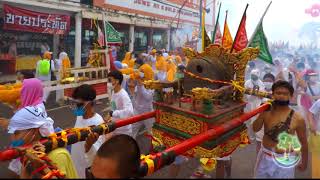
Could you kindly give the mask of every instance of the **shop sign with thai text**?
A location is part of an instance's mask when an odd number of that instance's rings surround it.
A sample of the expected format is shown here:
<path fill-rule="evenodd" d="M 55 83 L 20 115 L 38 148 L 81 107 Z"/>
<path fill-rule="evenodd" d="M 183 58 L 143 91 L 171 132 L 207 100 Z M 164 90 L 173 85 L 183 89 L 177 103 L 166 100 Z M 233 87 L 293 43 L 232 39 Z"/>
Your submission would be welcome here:
<path fill-rule="evenodd" d="M 3 6 L 4 14 L 4 29 L 11 30 L 23 31 L 43 33 L 54 34 L 64 34 L 70 30 L 70 16 L 65 15 L 51 14 L 44 13 L 32 11 L 4 4 Z"/>

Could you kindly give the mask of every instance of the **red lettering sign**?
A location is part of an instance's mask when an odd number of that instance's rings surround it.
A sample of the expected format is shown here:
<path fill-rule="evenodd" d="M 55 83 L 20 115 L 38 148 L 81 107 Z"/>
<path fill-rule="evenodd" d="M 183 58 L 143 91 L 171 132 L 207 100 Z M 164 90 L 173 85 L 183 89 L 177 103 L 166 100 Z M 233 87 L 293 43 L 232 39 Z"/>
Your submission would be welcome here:
<path fill-rule="evenodd" d="M 5 4 L 3 5 L 4 13 L 4 29 L 13 30 L 24 31 L 44 33 L 55 34 L 64 34 L 70 30 L 70 16 L 65 15 L 49 14 L 32 11 L 20 8 L 14 7 Z"/>

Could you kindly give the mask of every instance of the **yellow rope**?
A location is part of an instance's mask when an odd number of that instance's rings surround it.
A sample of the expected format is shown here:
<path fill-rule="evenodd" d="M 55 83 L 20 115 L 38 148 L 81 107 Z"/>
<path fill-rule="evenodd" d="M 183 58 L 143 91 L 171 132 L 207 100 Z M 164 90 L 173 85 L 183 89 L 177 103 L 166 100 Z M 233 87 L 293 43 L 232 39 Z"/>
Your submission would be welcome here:
<path fill-rule="evenodd" d="M 142 161 L 146 162 L 146 163 L 148 166 L 148 171 L 147 175 L 151 175 L 154 171 L 154 161 L 150 158 L 153 156 L 149 155 L 146 156 L 142 154 L 140 158 Z"/>
<path fill-rule="evenodd" d="M 56 149 L 58 147 L 57 134 L 55 133 L 51 134 L 50 133 L 49 137 L 52 141 L 52 149 Z"/>

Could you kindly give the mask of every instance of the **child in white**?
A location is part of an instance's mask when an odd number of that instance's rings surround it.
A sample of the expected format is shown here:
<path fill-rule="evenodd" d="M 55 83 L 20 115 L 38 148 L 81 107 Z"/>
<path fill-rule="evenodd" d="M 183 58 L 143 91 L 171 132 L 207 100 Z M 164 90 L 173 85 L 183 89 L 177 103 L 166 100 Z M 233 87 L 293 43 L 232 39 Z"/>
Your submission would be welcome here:
<path fill-rule="evenodd" d="M 113 89 L 111 100 L 111 105 L 112 111 L 110 112 L 111 120 L 115 121 L 133 116 L 133 107 L 132 103 L 128 94 L 121 86 L 123 80 L 123 76 L 121 72 L 116 70 L 115 71 L 111 71 L 108 75 L 109 81 L 112 81 L 111 82 Z M 116 129 L 112 134 L 116 135 L 117 134 L 126 134 L 132 136 L 132 128 L 131 124 L 126 126 L 122 127 Z"/>
<path fill-rule="evenodd" d="M 73 98 L 77 106 L 73 108 L 74 113 L 77 117 L 75 128 L 82 128 L 94 125 L 99 125 L 105 122 L 102 117 L 94 111 L 93 106 L 93 102 L 96 97 L 96 91 L 89 85 L 85 84 L 76 88 L 73 93 Z M 85 173 L 85 169 L 91 166 L 94 157 L 97 151 L 100 147 L 105 141 L 105 136 L 101 135 L 95 143 L 91 147 L 89 151 L 85 154 L 85 142 L 79 142 L 72 145 L 71 150 L 71 156 L 74 163 L 79 176 L 79 178 L 86 178 Z"/>

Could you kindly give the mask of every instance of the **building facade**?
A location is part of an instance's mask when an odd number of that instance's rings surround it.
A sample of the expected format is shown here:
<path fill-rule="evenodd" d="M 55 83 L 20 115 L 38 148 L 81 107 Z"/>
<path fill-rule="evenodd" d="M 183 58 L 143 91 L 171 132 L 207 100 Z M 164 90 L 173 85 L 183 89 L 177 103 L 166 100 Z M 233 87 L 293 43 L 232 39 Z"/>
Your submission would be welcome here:
<path fill-rule="evenodd" d="M 80 67 L 85 65 L 94 41 L 96 41 L 97 33 L 93 25 L 95 21 L 102 26 L 103 12 L 105 17 L 121 35 L 122 41 L 121 47 L 123 52 L 128 51 L 132 51 L 139 52 L 146 51 L 152 47 L 159 49 L 164 49 L 171 50 L 184 45 L 184 43 L 192 38 L 194 32 L 198 29 L 200 19 L 199 14 L 199 10 L 200 0 L 186 0 L 182 2 L 178 0 L 70 0 L 0 0 L 0 11 L 3 16 L 0 20 L 0 72 L 3 74 L 14 74 L 17 70 L 24 69 L 34 69 L 36 62 L 40 59 L 40 55 L 46 50 L 52 51 L 54 58 L 57 58 L 60 51 L 64 50 L 69 54 L 73 67 Z M 42 29 L 26 25 L 29 21 L 34 23 L 37 18 L 46 16 L 55 17 L 59 20 L 67 17 L 66 29 L 58 31 L 52 30 L 53 25 L 43 20 Z M 213 11 L 206 16 L 206 27 L 208 31 L 213 28 Z M 212 8 L 214 3 L 207 2 L 207 0 L 203 0 L 206 8 Z M 23 12 L 28 12 L 34 15 L 29 17 L 24 17 Z M 13 10 L 8 10 L 7 6 L 12 7 Z M 12 19 L 12 15 L 16 15 L 12 22 Z"/>

